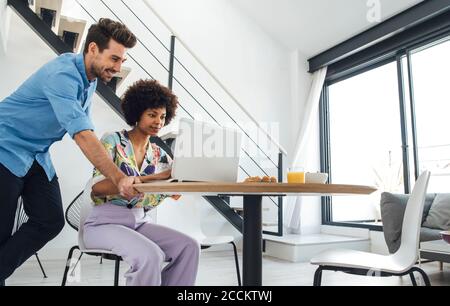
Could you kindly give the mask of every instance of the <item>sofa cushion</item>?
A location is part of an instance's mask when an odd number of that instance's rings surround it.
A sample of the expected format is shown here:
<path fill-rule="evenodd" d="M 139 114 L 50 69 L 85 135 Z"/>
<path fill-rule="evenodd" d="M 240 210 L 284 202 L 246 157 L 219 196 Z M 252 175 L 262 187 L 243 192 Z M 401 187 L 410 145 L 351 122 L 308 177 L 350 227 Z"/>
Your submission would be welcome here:
<path fill-rule="evenodd" d="M 434 229 L 426 227 L 421 227 L 420 232 L 420 241 L 422 242 L 436 240 L 442 239 L 440 234 L 441 230 L 439 229 Z"/>
<path fill-rule="evenodd" d="M 384 191 L 381 195 L 380 205 L 381 215 L 383 223 L 383 233 L 390 253 L 396 252 L 400 246 L 401 234 L 403 218 L 409 195 L 388 193 Z M 422 222 L 424 221 L 432 203 L 436 195 L 434 194 L 427 194 L 425 201 Z"/>
<path fill-rule="evenodd" d="M 437 194 L 432 204 L 423 226 L 435 229 L 447 230 L 450 229 L 450 194 Z"/>

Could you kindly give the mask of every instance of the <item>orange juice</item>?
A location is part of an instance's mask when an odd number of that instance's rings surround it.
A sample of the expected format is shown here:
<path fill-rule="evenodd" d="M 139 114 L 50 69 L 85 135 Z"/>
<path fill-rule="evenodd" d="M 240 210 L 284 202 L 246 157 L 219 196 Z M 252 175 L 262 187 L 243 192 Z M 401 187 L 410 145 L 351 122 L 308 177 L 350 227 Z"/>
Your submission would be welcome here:
<path fill-rule="evenodd" d="M 289 172 L 288 171 L 287 176 L 288 183 L 305 183 L 305 172 Z"/>

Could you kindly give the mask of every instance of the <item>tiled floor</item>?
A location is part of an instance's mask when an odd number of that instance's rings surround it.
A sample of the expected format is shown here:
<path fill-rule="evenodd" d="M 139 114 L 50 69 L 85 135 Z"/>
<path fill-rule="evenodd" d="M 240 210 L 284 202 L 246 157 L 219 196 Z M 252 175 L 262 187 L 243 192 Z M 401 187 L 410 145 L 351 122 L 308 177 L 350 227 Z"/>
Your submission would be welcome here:
<path fill-rule="evenodd" d="M 292 263 L 264 256 L 263 267 L 263 284 L 275 286 L 311 286 L 315 267 L 307 263 Z M 203 252 L 201 255 L 199 271 L 197 279 L 197 286 L 235 286 L 237 282 L 233 256 L 230 252 Z M 65 262 L 61 261 L 42 261 L 49 278 L 43 279 L 36 261 L 28 261 L 19 269 L 14 274 L 7 282 L 8 286 L 20 285 L 33 286 L 60 286 Z M 79 276 L 79 280 L 69 283 L 70 286 L 78 285 L 79 286 L 112 285 L 114 266 L 113 262 L 105 260 L 101 266 L 98 259 L 91 256 L 87 256 L 82 259 Z M 323 285 L 333 285 L 338 286 L 342 285 L 357 286 L 365 285 L 376 286 L 410 286 L 411 282 L 408 276 L 380 278 L 349 275 L 343 273 L 324 271 L 323 276 Z M 450 264 L 444 264 L 444 271 L 440 272 L 438 262 L 424 263 L 422 267 L 430 277 L 433 286 L 450 285 Z M 127 267 L 123 263 L 121 271 L 121 276 L 126 271 Z M 122 276 L 120 285 L 124 285 L 125 281 Z"/>

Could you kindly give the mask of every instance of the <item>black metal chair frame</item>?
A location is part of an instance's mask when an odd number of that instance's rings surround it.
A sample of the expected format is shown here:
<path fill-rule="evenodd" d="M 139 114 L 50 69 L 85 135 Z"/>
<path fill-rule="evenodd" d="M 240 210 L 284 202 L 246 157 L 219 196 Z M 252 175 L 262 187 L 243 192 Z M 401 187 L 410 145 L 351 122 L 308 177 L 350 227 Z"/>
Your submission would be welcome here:
<path fill-rule="evenodd" d="M 75 206 L 73 205 L 78 204 L 77 200 L 82 196 L 83 192 L 80 192 L 75 198 L 69 205 L 66 210 L 65 215 L 66 222 L 70 225 L 69 226 L 78 232 L 79 228 L 80 212 L 80 206 Z M 73 273 L 76 267 L 80 261 L 83 254 L 95 256 L 99 256 L 103 259 L 114 260 L 115 262 L 114 282 L 114 286 L 119 286 L 119 276 L 121 257 L 117 255 L 106 253 L 101 253 L 81 252 L 81 253 L 71 273 Z M 80 249 L 78 245 L 71 247 L 68 255 L 62 282 L 61 286 L 65 286 L 67 281 L 67 276 L 69 272 L 70 266 L 71 261 L 73 256 L 73 252 Z"/>
<path fill-rule="evenodd" d="M 314 276 L 313 286 L 321 286 L 322 276 L 322 271 L 329 270 L 327 271 L 343 272 L 349 274 L 359 275 L 366 276 L 381 277 L 402 276 L 409 275 L 412 282 L 413 286 L 417 286 L 416 280 L 414 276 L 414 272 L 420 273 L 423 279 L 426 287 L 431 285 L 429 278 L 425 272 L 420 268 L 413 266 L 408 270 L 402 273 L 391 273 L 383 271 L 378 271 L 370 269 L 366 269 L 343 267 L 332 266 L 320 265 L 316 270 Z"/>
<path fill-rule="evenodd" d="M 16 215 L 16 220 L 14 229 L 14 233 L 18 231 L 21 226 L 28 221 L 28 217 L 24 209 L 23 204 L 23 199 L 20 197 L 18 201 L 18 205 Z M 44 269 L 37 252 L 36 251 L 35 256 L 36 258 L 44 278 L 47 278 L 47 276 Z"/>

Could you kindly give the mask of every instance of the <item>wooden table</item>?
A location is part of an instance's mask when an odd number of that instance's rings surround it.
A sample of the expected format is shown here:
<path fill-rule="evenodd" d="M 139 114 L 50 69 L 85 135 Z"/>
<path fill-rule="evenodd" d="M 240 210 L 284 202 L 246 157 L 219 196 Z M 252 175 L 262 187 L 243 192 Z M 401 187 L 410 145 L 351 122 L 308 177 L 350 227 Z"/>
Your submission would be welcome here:
<path fill-rule="evenodd" d="M 197 194 L 202 196 L 215 195 L 242 196 L 244 213 L 243 222 L 243 282 L 244 286 L 262 286 L 262 196 L 321 196 L 344 195 L 367 195 L 377 190 L 373 187 L 352 185 L 320 184 L 298 184 L 276 183 L 225 183 L 215 182 L 193 183 L 156 183 L 135 184 L 135 188 L 140 192 L 166 194 L 172 195 L 177 194 Z"/>

